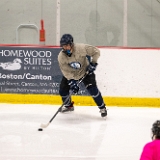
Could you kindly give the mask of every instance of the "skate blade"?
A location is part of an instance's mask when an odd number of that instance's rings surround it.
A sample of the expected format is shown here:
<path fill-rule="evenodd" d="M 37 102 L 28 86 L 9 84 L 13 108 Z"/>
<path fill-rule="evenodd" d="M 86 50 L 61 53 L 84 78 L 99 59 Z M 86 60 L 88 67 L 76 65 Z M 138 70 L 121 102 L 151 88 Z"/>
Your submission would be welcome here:
<path fill-rule="evenodd" d="M 102 119 L 107 120 L 107 116 L 103 117 L 102 118 Z"/>
<path fill-rule="evenodd" d="M 74 111 L 64 111 L 66 112 L 61 112 L 59 113 L 65 114 L 69 114 L 73 112 Z"/>

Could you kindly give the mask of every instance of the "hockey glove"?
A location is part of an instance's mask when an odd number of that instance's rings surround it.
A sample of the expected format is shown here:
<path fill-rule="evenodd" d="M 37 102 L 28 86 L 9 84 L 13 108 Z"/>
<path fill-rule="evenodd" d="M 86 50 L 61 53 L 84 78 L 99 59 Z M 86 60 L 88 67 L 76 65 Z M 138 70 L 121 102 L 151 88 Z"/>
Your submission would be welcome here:
<path fill-rule="evenodd" d="M 95 71 L 98 64 L 97 63 L 93 63 L 91 62 L 88 67 L 87 69 L 89 73 L 87 74 L 91 74 Z"/>
<path fill-rule="evenodd" d="M 75 93 L 78 93 L 79 89 L 78 84 L 77 86 L 77 81 L 73 79 L 72 79 L 68 81 L 68 85 L 69 85 L 71 90 Z"/>

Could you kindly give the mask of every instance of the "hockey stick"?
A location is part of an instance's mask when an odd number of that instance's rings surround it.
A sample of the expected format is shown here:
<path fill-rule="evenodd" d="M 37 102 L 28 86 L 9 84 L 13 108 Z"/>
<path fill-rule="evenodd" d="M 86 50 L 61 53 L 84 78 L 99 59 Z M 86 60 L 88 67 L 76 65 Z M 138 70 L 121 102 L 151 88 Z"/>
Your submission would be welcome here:
<path fill-rule="evenodd" d="M 41 129 L 43 128 L 47 128 L 49 125 L 60 111 L 61 111 L 61 109 L 68 100 L 73 92 L 74 91 L 70 92 L 70 94 L 69 95 L 61 106 L 60 108 L 59 106 L 59 109 L 57 111 L 47 124 L 41 124 L 41 127 L 40 125 Z M 86 72 L 86 74 L 79 80 L 77 85 L 79 85 L 84 79 L 88 74 L 88 72 Z"/>

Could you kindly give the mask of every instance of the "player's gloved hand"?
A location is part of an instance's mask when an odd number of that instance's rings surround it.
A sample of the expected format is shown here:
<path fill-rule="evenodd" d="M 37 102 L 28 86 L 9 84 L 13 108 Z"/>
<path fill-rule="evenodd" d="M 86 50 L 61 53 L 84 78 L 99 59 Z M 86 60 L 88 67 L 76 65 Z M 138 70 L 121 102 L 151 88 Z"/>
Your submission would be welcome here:
<path fill-rule="evenodd" d="M 95 71 L 98 64 L 97 63 L 93 63 L 91 62 L 88 67 L 87 70 L 89 73 L 87 74 L 91 74 Z"/>
<path fill-rule="evenodd" d="M 79 89 L 78 85 L 77 84 L 77 80 L 72 79 L 68 81 L 68 83 L 70 87 L 70 88 L 74 93 L 78 93 Z"/>

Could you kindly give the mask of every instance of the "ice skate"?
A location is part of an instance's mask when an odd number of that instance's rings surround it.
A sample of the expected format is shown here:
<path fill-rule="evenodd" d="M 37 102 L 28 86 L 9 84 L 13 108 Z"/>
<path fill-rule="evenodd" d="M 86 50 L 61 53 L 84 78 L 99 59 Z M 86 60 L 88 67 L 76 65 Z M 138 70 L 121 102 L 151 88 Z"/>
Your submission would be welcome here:
<path fill-rule="evenodd" d="M 61 109 L 61 113 L 69 112 L 74 111 L 74 105 L 73 107 L 74 102 L 70 102 L 72 103 L 68 106 L 69 105 L 66 106 L 65 104 Z"/>
<path fill-rule="evenodd" d="M 101 117 L 106 119 L 107 115 L 107 111 L 106 108 L 102 108 L 104 109 L 100 109 Z"/>

